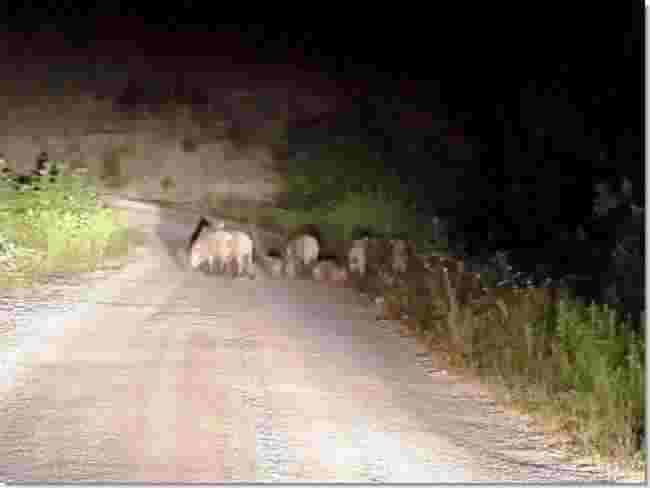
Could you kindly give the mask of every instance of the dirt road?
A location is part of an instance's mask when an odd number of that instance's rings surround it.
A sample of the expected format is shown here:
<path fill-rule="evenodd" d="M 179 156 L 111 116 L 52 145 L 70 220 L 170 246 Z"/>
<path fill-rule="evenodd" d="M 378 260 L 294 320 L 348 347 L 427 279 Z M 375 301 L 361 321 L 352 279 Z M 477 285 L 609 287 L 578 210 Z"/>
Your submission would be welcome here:
<path fill-rule="evenodd" d="M 192 231 L 191 226 L 144 219 L 151 237 L 139 258 L 114 277 L 87 287 L 86 307 L 65 321 L 63 333 L 50 339 L 44 351 L 16 356 L 20 366 L 14 382 L 0 392 L 0 480 L 41 481 L 356 481 L 401 482 L 606 480 L 606 475 L 562 463 L 543 447 L 542 439 L 526 431 L 523 421 L 496 412 L 489 402 L 479 400 L 470 387 L 457 379 L 429 376 L 415 361 L 415 344 L 410 338 L 400 338 L 394 327 L 380 327 L 354 290 L 333 289 L 308 281 L 228 279 L 185 270 L 174 257 L 176 249 Z"/>

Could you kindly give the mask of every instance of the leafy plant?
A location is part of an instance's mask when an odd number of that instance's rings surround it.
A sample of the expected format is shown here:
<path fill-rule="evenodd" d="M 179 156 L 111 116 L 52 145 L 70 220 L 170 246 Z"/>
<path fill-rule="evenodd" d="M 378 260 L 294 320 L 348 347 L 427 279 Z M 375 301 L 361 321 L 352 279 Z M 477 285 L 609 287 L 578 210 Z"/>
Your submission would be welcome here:
<path fill-rule="evenodd" d="M 78 167 L 73 171 L 69 171 L 67 165 L 60 161 L 50 161 L 41 169 L 40 174 L 32 175 L 21 183 L 17 176 L 6 171 L 0 181 L 0 192 L 3 197 L 0 201 L 0 220 L 3 230 L 0 240 L 0 252 L 16 271 L 18 262 L 25 272 L 35 274 L 54 269 L 75 269 L 92 267 L 104 255 L 108 247 L 119 248 L 115 242 L 123 240 L 122 226 L 117 223 L 110 209 L 102 208 L 93 183 L 84 167 Z"/>
<path fill-rule="evenodd" d="M 448 243 L 434 241 L 435 229 L 432 221 L 418 214 L 415 199 L 396 171 L 389 169 L 380 156 L 366 145 L 349 138 L 341 138 L 335 142 L 323 145 L 309 157 L 296 157 L 287 161 L 287 208 L 277 211 L 278 220 L 290 226 L 296 225 L 315 224 L 327 235 L 334 239 L 350 239 L 365 235 L 408 238 L 416 243 L 419 251 L 447 248 Z"/>

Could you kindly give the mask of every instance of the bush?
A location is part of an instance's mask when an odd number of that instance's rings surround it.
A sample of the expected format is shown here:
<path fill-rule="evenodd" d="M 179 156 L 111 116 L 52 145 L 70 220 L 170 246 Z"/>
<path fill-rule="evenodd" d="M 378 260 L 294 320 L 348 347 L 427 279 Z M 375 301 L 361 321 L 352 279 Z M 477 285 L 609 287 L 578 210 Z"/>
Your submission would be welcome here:
<path fill-rule="evenodd" d="M 370 149 L 362 144 L 345 142 L 322 146 L 312 159 L 293 158 L 287 162 L 287 200 L 290 206 L 308 209 L 327 206 L 343 200 L 348 193 L 373 194 L 380 192 L 385 192 L 400 200 L 408 200 L 408 193 L 395 173 L 388 171 L 381 159 L 374 155 Z"/>
<path fill-rule="evenodd" d="M 638 450 L 645 418 L 645 340 L 643 336 L 634 334 L 627 323 L 619 320 L 616 311 L 605 305 L 592 304 L 588 306 L 570 299 L 548 308 L 543 319 L 530 323 L 516 323 L 511 320 L 506 325 L 504 336 L 519 337 L 519 345 L 509 340 L 512 352 L 508 361 L 500 359 L 501 365 L 493 370 L 503 374 L 503 380 L 512 385 L 521 377 L 521 387 L 528 391 L 526 400 L 532 405 L 539 403 L 541 391 L 544 407 L 550 414 L 568 419 L 565 424 L 580 443 L 583 452 L 621 458 L 627 457 Z"/>
<path fill-rule="evenodd" d="M 571 408 L 581 430 L 588 433 L 584 443 L 604 454 L 611 454 L 616 450 L 628 453 L 638 448 L 637 441 L 644 425 L 645 409 L 645 338 L 630 331 L 630 325 L 618 320 L 616 311 L 593 303 L 588 307 L 578 303 L 560 302 L 555 329 L 556 351 L 560 365 L 558 386 L 574 393 L 575 398 Z"/>
<path fill-rule="evenodd" d="M 557 295 L 548 289 L 493 288 L 486 299 L 463 304 L 450 287 L 446 293 L 431 288 L 431 298 L 418 298 L 416 289 L 395 291 L 394 296 L 406 297 L 423 330 L 430 331 L 454 356 L 456 365 L 475 368 L 483 377 L 499 386 L 507 401 L 514 400 L 525 406 L 526 410 L 551 418 L 554 425 L 569 433 L 583 453 L 597 455 L 612 460 L 638 462 L 638 452 L 644 435 L 645 411 L 645 336 L 634 332 L 627 321 L 620 320 L 617 312 L 606 305 L 586 305 L 573 299 L 557 300 Z M 419 300 L 423 301 L 418 308 L 412 306 Z"/>
<path fill-rule="evenodd" d="M 342 199 L 323 212 L 324 223 L 336 228 L 341 239 L 347 240 L 352 238 L 355 231 L 362 226 L 370 235 L 385 236 L 405 236 L 410 235 L 419 230 L 418 224 L 414 209 L 398 199 L 384 192 L 379 191 L 372 193 L 346 193 Z"/>
<path fill-rule="evenodd" d="M 119 248 L 114 241 L 125 239 L 124 229 L 115 221 L 112 211 L 101 206 L 94 186 L 84 167 L 68 173 L 67 167 L 63 162 L 51 162 L 37 175 L 22 177 L 6 171 L 0 181 L 0 222 L 2 229 L 0 240 L 0 255 L 4 256 L 4 260 L 14 272 L 34 275 L 53 270 L 73 270 L 92 269 L 106 253 L 108 247 Z"/>
<path fill-rule="evenodd" d="M 344 240 L 356 238 L 363 234 L 381 237 L 402 237 L 417 242 L 421 248 L 437 247 L 432 242 L 434 235 L 433 222 L 417 213 L 415 200 L 396 172 L 388 169 L 380 157 L 364 144 L 348 140 L 320 146 L 313 159 L 295 158 L 287 162 L 287 208 L 276 211 L 277 221 L 292 229 L 307 224 L 316 224 L 327 237 L 337 240 Z"/>

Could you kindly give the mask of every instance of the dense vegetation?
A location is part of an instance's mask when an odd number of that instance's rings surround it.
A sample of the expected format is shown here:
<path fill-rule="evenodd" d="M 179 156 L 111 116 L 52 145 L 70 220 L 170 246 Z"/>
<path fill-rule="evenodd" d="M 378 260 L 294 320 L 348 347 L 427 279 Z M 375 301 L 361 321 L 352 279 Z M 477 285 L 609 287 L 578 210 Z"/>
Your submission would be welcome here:
<path fill-rule="evenodd" d="M 101 206 L 95 188 L 84 167 L 69 171 L 64 162 L 49 161 L 36 173 L 18 176 L 2 159 L 0 182 L 0 263 L 3 269 L 1 286 L 13 286 L 27 284 L 51 272 L 64 271 L 88 271 L 96 268 L 106 257 L 123 255 L 128 251 L 129 237 L 126 229 L 118 223 L 112 210 Z"/>

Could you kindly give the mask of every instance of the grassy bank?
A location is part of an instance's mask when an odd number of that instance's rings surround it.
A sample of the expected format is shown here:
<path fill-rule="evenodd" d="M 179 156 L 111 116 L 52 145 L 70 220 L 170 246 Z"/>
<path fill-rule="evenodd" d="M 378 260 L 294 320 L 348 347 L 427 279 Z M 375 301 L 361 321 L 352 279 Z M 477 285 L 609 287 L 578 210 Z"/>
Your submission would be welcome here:
<path fill-rule="evenodd" d="M 119 223 L 111 209 L 103 208 L 98 199 L 94 183 L 86 174 L 85 168 L 69 169 L 63 162 L 51 162 L 39 175 L 17 175 L 8 167 L 1 168 L 0 187 L 0 261 L 3 271 L 0 275 L 0 287 L 28 286 L 38 279 L 52 272 L 80 272 L 95 270 L 106 258 L 123 256 L 128 253 L 132 237 L 127 228 Z"/>
<path fill-rule="evenodd" d="M 605 305 L 592 304 L 588 306 L 573 299 L 562 300 L 556 304 L 547 304 L 541 318 L 533 320 L 533 308 L 541 305 L 532 297 L 506 306 L 507 313 L 476 312 L 459 306 L 453 319 L 443 323 L 421 317 L 419 325 L 423 334 L 433 331 L 436 343 L 452 354 L 454 365 L 473 370 L 484 381 L 493 386 L 501 401 L 529 414 L 533 414 L 544 429 L 561 435 L 574 454 L 602 461 L 612 461 L 638 470 L 644 466 L 646 453 L 639 444 L 645 427 L 645 338 L 632 332 L 631 326 L 618 318 L 616 312 Z"/>
<path fill-rule="evenodd" d="M 393 237 L 408 238 L 422 248 L 432 244 L 447 246 L 446 243 L 430 241 L 433 232 L 431 220 L 423 217 L 418 211 L 417 201 L 395 171 L 390 173 L 381 157 L 360 143 L 339 142 L 323 146 L 309 158 L 291 159 L 285 163 L 286 181 L 286 194 L 281 208 L 272 209 L 270 218 L 290 232 L 305 225 L 317 225 L 325 239 L 335 241 L 354 239 L 364 235 L 380 237 Z"/>

